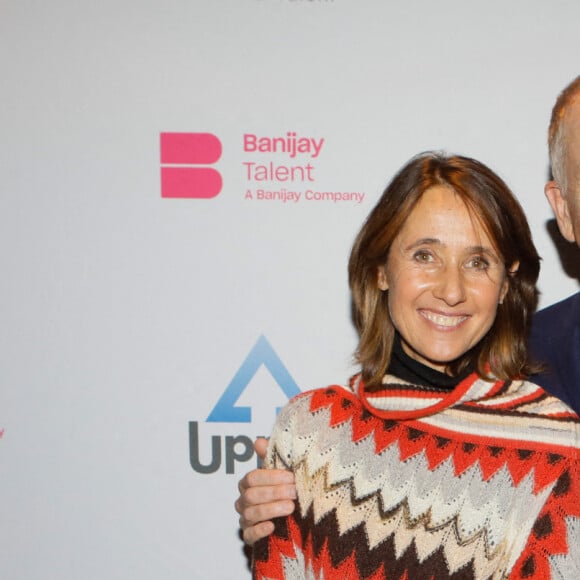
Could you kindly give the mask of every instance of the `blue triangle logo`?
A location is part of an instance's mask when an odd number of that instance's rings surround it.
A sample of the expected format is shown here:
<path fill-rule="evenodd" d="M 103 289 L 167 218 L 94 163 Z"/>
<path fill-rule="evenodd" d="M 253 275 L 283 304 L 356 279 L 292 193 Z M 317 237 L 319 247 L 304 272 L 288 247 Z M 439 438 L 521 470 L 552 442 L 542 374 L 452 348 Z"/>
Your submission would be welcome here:
<path fill-rule="evenodd" d="M 281 360 L 265 337 L 261 335 L 238 370 L 230 383 L 207 418 L 207 422 L 228 422 L 247 423 L 251 422 L 252 416 L 251 407 L 237 407 L 235 404 L 260 367 L 264 365 L 289 399 L 299 394 L 300 390 Z"/>

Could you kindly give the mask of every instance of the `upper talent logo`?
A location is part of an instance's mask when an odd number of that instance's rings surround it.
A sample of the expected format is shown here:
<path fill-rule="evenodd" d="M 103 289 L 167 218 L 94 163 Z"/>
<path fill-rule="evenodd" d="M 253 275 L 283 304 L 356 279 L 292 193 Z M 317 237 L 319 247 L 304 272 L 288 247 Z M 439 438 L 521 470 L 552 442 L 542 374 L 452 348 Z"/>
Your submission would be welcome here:
<path fill-rule="evenodd" d="M 264 336 L 260 337 L 244 361 L 208 417 L 206 422 L 232 422 L 249 423 L 252 419 L 250 407 L 237 407 L 235 404 L 261 366 L 264 365 L 289 399 L 300 393 L 298 386 L 274 350 Z"/>
<path fill-rule="evenodd" d="M 213 168 L 203 166 L 213 164 L 220 159 L 222 152 L 222 145 L 220 141 L 215 135 L 208 133 L 160 133 L 161 183 L 161 194 L 163 198 L 212 198 L 218 195 L 222 188 L 222 178 L 219 172 Z"/>

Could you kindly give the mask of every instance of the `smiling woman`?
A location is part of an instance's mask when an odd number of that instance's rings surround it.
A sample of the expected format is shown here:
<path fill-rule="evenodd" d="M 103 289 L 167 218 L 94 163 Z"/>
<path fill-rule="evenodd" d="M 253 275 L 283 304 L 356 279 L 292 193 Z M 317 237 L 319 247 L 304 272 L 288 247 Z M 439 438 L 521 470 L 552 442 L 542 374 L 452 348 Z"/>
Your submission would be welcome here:
<path fill-rule="evenodd" d="M 579 460 L 580 420 L 567 406 L 524 378 L 531 368 L 525 344 L 535 303 L 539 261 L 523 211 L 504 182 L 483 164 L 469 158 L 428 153 L 414 158 L 395 176 L 366 220 L 354 244 L 349 263 L 354 318 L 360 338 L 356 354 L 362 370 L 346 387 L 334 386 L 304 393 L 293 399 L 279 415 L 269 445 L 266 467 L 293 471 L 297 495 L 295 512 L 275 520 L 274 533 L 256 544 L 254 550 L 254 578 L 368 579 L 522 578 L 541 579 L 576 577 L 580 564 L 578 525 L 580 514 Z"/>
<path fill-rule="evenodd" d="M 354 317 L 360 337 L 357 354 L 362 367 L 362 375 L 368 385 L 380 383 L 388 366 L 396 329 L 403 336 L 403 350 L 414 358 L 412 351 L 424 362 L 453 376 L 467 368 L 476 369 L 484 377 L 490 369 L 496 377 L 504 379 L 527 375 L 530 370 L 526 346 L 526 339 L 537 298 L 536 283 L 539 272 L 539 260 L 523 210 L 505 183 L 485 165 L 467 157 L 426 154 L 414 158 L 395 176 L 365 222 L 354 244 L 349 263 L 349 274 L 354 306 Z M 432 340 L 443 349 L 434 359 L 423 349 Z M 445 355 L 444 349 L 459 339 L 465 340 Z M 460 325 L 448 316 L 464 316 Z M 411 292 L 419 302 L 409 304 Z"/>
<path fill-rule="evenodd" d="M 445 372 L 448 364 L 456 360 L 480 342 L 495 320 L 498 304 L 502 302 L 508 289 L 507 270 L 481 225 L 473 219 L 462 199 L 452 190 L 443 186 L 434 186 L 425 192 L 409 216 L 390 250 L 387 265 L 378 269 L 378 288 L 388 292 L 389 312 L 394 326 L 401 334 L 403 350 L 412 358 L 432 368 Z M 518 269 L 515 263 L 510 269 L 514 273 Z"/>

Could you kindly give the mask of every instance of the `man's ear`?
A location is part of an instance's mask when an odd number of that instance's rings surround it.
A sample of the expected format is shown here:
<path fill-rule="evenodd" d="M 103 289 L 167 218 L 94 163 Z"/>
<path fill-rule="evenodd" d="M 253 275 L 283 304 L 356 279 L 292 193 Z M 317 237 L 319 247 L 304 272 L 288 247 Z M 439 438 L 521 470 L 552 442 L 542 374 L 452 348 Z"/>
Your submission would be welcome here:
<path fill-rule="evenodd" d="M 380 266 L 377 271 L 377 284 L 379 289 L 383 291 L 387 291 L 389 286 L 386 274 L 385 268 L 384 266 Z"/>
<path fill-rule="evenodd" d="M 552 180 L 546 183 L 544 190 L 547 199 L 551 206 L 557 221 L 559 229 L 564 238 L 570 242 L 576 242 L 575 238 L 569 209 L 567 201 L 561 188 L 558 183 Z"/>

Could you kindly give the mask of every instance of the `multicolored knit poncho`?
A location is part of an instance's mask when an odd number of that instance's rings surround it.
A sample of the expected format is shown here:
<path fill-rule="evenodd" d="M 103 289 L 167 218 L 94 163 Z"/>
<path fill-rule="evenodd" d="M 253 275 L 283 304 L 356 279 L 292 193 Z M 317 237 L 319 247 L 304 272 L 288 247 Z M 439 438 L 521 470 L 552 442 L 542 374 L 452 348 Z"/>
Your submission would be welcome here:
<path fill-rule="evenodd" d="M 381 388 L 367 390 L 358 377 L 348 388 L 336 386 L 303 393 L 291 401 L 280 413 L 270 443 L 267 466 L 290 469 L 295 473 L 298 497 L 296 511 L 289 517 L 276 519 L 275 533 L 254 546 L 254 579 L 379 580 L 501 579 L 580 580 L 580 420 L 569 408 L 536 385 L 525 381 L 487 382 L 472 373 L 449 392 L 420 386 L 386 375 Z"/>

